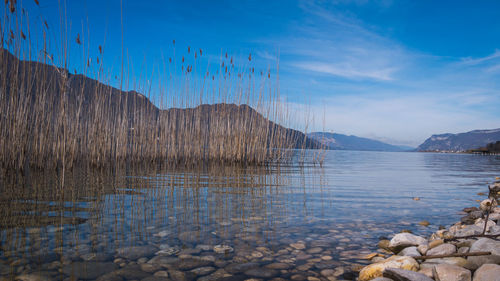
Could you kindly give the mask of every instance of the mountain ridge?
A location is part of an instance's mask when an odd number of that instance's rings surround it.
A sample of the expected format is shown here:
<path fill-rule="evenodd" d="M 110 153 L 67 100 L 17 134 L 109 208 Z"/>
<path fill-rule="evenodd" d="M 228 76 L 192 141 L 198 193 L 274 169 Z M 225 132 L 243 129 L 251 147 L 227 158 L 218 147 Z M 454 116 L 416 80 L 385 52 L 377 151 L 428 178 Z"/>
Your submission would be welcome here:
<path fill-rule="evenodd" d="M 347 135 L 335 133 L 323 132 L 313 132 L 308 134 L 308 138 L 309 137 L 325 145 L 328 149 L 339 150 L 349 150 L 372 151 L 381 151 L 400 152 L 412 150 L 413 148 L 402 146 L 393 145 L 380 141 L 372 139 L 360 137 L 352 135 Z"/>
<path fill-rule="evenodd" d="M 486 145 L 500 140 L 500 128 L 495 129 L 484 129 L 474 130 L 466 132 L 454 134 L 453 133 L 435 134 L 430 137 L 417 147 L 417 151 L 461 152 L 486 146 Z"/>

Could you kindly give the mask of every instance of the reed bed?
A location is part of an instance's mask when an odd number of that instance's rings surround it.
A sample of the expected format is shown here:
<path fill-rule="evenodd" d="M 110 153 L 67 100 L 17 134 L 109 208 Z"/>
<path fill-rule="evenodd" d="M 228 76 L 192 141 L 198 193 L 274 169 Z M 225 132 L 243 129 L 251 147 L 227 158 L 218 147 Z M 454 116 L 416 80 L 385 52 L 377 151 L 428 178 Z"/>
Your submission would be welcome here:
<path fill-rule="evenodd" d="M 303 149 L 315 146 L 302 132 L 285 128 L 291 114 L 280 98 L 277 75 L 272 74 L 270 70 L 258 71 L 253 67 L 251 55 L 238 66 L 233 58 L 226 53 L 221 55 L 218 67 L 203 66 L 200 61 L 203 51 L 188 47 L 179 59 L 174 56 L 164 60 L 166 78 L 161 80 L 158 93 L 154 94 L 155 105 L 144 95 L 134 91 L 126 91 L 106 85 L 106 68 L 102 60 L 104 47 L 100 46 L 93 61 L 83 38 L 78 34 L 74 36 L 61 27 L 59 55 L 57 60 L 49 52 L 48 27 L 47 23 L 30 26 L 28 12 L 12 0 L 4 5 L 4 19 L 1 23 L 2 47 L 0 51 L 0 166 L 4 169 L 24 170 L 28 168 L 72 168 L 76 163 L 99 167 L 124 162 L 153 162 L 187 166 L 210 162 L 249 165 L 263 165 L 291 161 L 295 148 Z M 70 44 L 71 37 L 82 50 L 83 69 L 78 74 L 68 71 Z M 31 39 L 32 28 L 39 28 L 37 34 L 44 34 L 42 42 Z"/>

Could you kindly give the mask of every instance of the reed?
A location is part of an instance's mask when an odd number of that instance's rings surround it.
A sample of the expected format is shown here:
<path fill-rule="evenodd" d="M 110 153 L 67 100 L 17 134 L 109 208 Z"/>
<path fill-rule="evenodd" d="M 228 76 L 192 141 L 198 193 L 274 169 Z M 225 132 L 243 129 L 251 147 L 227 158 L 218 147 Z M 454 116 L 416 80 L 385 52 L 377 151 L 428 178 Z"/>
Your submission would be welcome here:
<path fill-rule="evenodd" d="M 213 162 L 226 164 L 263 165 L 290 161 L 293 156 L 293 148 L 305 149 L 314 145 L 302 132 L 285 128 L 290 115 L 285 104 L 281 102 L 279 90 L 279 75 L 274 79 L 270 70 L 256 71 L 250 53 L 247 60 L 236 66 L 235 59 L 226 53 L 220 56 L 219 67 L 215 70 L 210 65 L 204 66 L 200 59 L 205 53 L 190 47 L 181 54 L 180 65 L 175 53 L 163 61 L 165 76 L 158 87 L 159 92 L 154 95 L 157 106 L 150 101 L 150 84 L 146 90 L 148 97 L 135 91 L 125 91 L 106 85 L 106 68 L 102 59 L 105 48 L 99 45 L 97 56 L 92 59 L 85 37 L 78 33 L 71 37 L 65 19 L 61 19 L 58 62 L 48 51 L 53 43 L 49 39 L 49 25 L 42 19 L 44 24 L 30 25 L 26 11 L 12 0 L 4 5 L 4 19 L 1 23 L 0 80 L 0 166 L 4 169 L 24 170 L 28 168 L 64 168 L 70 168 L 79 163 L 100 167 L 122 162 L 152 162 L 189 166 Z M 80 74 L 68 71 L 71 44 L 73 40 L 77 43 L 82 59 Z M 44 35 L 42 42 L 36 41 L 30 35 L 33 28 L 39 28 L 38 33 Z M 121 85 L 129 83 L 122 65 Z"/>

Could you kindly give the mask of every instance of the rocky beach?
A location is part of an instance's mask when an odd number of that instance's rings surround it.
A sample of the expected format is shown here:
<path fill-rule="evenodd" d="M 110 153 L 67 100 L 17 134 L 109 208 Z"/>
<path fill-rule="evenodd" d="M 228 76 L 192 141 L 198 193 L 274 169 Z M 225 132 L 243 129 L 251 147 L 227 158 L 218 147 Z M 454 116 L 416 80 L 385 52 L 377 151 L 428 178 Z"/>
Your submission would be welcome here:
<path fill-rule="evenodd" d="M 378 243 L 379 251 L 366 257 L 371 259 L 372 264 L 365 267 L 359 273 L 359 281 L 458 281 L 491 281 L 500 280 L 500 219 L 500 207 L 498 207 L 498 198 L 500 194 L 500 182 L 498 176 L 495 182 L 489 185 L 489 191 L 488 198 L 481 201 L 478 207 L 470 207 L 463 210 L 463 216 L 460 221 L 448 228 L 443 227 L 429 237 L 416 236 L 410 233 L 398 233 L 389 240 L 382 240 Z"/>

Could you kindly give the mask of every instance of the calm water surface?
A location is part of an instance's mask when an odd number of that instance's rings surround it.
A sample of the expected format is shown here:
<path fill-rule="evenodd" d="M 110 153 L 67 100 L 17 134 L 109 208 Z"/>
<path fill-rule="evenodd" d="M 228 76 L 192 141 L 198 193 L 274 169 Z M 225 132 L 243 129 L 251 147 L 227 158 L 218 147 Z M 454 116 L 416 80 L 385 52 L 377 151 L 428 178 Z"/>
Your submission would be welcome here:
<path fill-rule="evenodd" d="M 249 278 L 306 280 L 311 277 L 327 280 L 320 272 L 331 268 L 336 280 L 353 279 L 355 269 L 368 262 L 360 258 L 376 250 L 378 240 L 405 229 L 421 235 L 458 221 L 461 208 L 478 204 L 474 201 L 483 198 L 476 193 L 487 191 L 487 182 L 500 175 L 500 156 L 487 156 L 450 154 L 331 151 L 326 154 L 325 166 L 255 168 L 209 167 L 196 169 L 128 168 L 100 171 L 77 170 L 66 174 L 61 189 L 61 177 L 54 174 L 37 174 L 3 177 L 0 184 L 0 280 L 95 280 L 245 280 Z M 425 219 L 432 224 L 428 227 L 419 226 L 418 222 Z"/>

